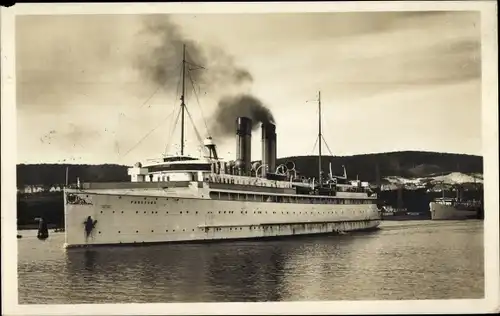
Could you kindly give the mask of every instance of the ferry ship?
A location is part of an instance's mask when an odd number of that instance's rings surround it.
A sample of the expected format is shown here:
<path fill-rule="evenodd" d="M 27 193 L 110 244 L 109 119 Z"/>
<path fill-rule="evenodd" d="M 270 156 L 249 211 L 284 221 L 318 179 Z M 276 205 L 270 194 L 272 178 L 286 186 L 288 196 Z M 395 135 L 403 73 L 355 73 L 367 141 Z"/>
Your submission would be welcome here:
<path fill-rule="evenodd" d="M 219 157 L 216 145 L 210 136 L 203 141 L 206 157 L 195 158 L 184 154 L 184 135 L 185 91 L 183 83 L 180 108 L 182 117 L 180 155 L 162 157 L 155 160 L 136 164 L 128 170 L 131 182 L 105 183 L 79 183 L 64 188 L 65 248 L 85 246 L 158 243 L 278 237 L 312 234 L 327 234 L 378 228 L 382 217 L 377 206 L 377 195 L 369 188 L 368 183 L 357 180 L 349 181 L 344 168 L 344 176 L 333 175 L 331 171 L 326 176 L 321 169 L 321 94 L 318 98 L 319 118 L 319 168 L 317 178 L 300 177 L 293 162 L 277 165 L 277 142 L 276 123 L 264 122 L 261 126 L 262 150 L 262 161 L 251 163 L 252 118 L 238 117 L 235 122 L 236 156 L 234 161 L 225 161 Z M 186 68 L 185 47 L 182 66 Z M 181 76 L 184 82 L 185 73 L 184 68 Z"/>
<path fill-rule="evenodd" d="M 472 201 L 461 201 L 454 198 L 436 198 L 434 201 L 430 202 L 431 219 L 436 220 L 455 220 L 476 219 L 480 219 L 482 211 L 481 210 L 481 205 L 480 201 L 470 200 Z"/>
<path fill-rule="evenodd" d="M 482 201 L 474 199 L 464 199 L 462 196 L 462 191 L 459 185 L 455 186 L 456 197 L 446 197 L 445 194 L 444 183 L 442 183 L 441 187 L 442 197 L 433 199 L 429 204 L 429 207 L 432 220 L 456 220 L 477 219 L 481 219 L 484 215 Z"/>
<path fill-rule="evenodd" d="M 431 219 L 436 220 L 453 220 L 476 219 L 481 219 L 482 213 L 482 206 L 481 201 L 474 200 L 466 201 L 462 201 L 458 199 L 454 198 L 437 198 L 429 203 L 429 208 L 431 212 Z"/>

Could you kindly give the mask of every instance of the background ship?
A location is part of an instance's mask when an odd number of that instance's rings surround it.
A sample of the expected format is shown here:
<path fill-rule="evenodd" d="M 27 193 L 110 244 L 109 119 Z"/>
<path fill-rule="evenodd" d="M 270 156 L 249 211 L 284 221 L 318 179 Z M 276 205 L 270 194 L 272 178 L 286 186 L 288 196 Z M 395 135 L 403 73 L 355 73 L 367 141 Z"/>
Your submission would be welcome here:
<path fill-rule="evenodd" d="M 317 177 L 307 178 L 300 176 L 293 162 L 276 165 L 277 143 L 276 124 L 266 121 L 261 123 L 262 147 L 262 162 L 251 164 L 251 142 L 253 122 L 251 118 L 239 116 L 236 120 L 236 161 L 224 161 L 219 156 L 215 144 L 210 136 L 203 141 L 206 156 L 199 159 L 184 155 L 185 87 L 183 83 L 181 99 L 181 154 L 137 164 L 127 170 L 132 182 L 98 183 L 84 183 L 64 188 L 65 214 L 65 247 L 77 246 L 211 240 L 272 237 L 351 231 L 377 228 L 380 222 L 380 213 L 376 204 L 377 196 L 369 187 L 367 182 L 349 181 L 345 172 L 343 176 L 334 176 L 331 170 L 326 177 L 321 168 L 321 95 L 318 96 L 319 122 L 319 167 Z M 183 70 L 186 64 L 184 52 Z M 181 73 L 183 82 L 185 71 Z"/>
<path fill-rule="evenodd" d="M 456 186 L 452 189 L 456 192 L 456 197 L 446 197 L 444 186 L 441 187 L 442 196 L 434 199 L 429 205 L 432 220 L 453 220 L 476 219 L 484 219 L 484 213 L 482 197 L 480 198 L 468 197 L 464 198 L 464 192 L 462 186 Z"/>

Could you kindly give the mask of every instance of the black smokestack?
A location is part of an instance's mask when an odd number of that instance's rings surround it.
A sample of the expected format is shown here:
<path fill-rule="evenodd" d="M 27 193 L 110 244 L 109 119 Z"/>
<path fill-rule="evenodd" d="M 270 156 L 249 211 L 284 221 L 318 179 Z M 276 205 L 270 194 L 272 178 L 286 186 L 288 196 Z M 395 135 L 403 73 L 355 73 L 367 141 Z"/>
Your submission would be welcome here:
<path fill-rule="evenodd" d="M 260 100 L 253 96 L 245 94 L 234 96 L 228 96 L 223 98 L 219 101 L 218 106 L 212 117 L 212 125 L 210 130 L 217 136 L 222 137 L 233 135 L 234 131 L 234 122 L 239 117 L 249 117 L 252 121 L 251 129 L 254 130 L 261 123 L 267 124 L 270 123 L 274 123 L 274 118 L 271 112 Z"/>
<path fill-rule="evenodd" d="M 236 166 L 241 175 L 249 175 L 250 170 L 251 166 L 251 144 L 252 122 L 251 118 L 243 117 L 238 117 L 236 120 L 236 137 L 237 145 L 236 160 Z"/>
<path fill-rule="evenodd" d="M 246 69 L 236 66 L 232 57 L 219 48 L 205 46 L 186 37 L 181 31 L 180 27 L 169 20 L 169 15 L 148 15 L 143 20 L 143 28 L 137 35 L 140 40 L 140 52 L 135 61 L 135 66 L 139 73 L 152 84 L 164 87 L 171 92 L 177 92 L 183 56 L 183 45 L 186 45 L 186 59 L 188 63 L 187 69 L 190 77 L 187 82 L 191 80 L 199 84 L 204 84 L 208 87 L 227 84 L 238 85 L 254 80 L 251 75 Z M 198 69 L 197 65 L 209 70 Z"/>
<path fill-rule="evenodd" d="M 276 141 L 277 137 L 276 132 L 276 128 L 275 124 L 269 123 L 263 123 L 261 127 L 262 143 L 262 164 L 263 166 L 261 170 L 263 177 L 266 177 L 267 173 L 274 173 L 276 168 L 276 159 L 277 155 L 276 148 Z"/>

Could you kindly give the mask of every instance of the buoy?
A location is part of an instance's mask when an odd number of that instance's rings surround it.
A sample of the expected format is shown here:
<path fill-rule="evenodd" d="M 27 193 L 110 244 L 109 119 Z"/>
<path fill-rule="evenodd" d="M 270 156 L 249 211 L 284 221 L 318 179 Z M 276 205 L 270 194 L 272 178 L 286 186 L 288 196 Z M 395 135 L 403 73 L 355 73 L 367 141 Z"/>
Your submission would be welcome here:
<path fill-rule="evenodd" d="M 43 240 L 47 239 L 49 236 L 47 225 L 43 218 L 40 218 L 39 221 L 39 226 L 37 236 L 38 239 Z"/>

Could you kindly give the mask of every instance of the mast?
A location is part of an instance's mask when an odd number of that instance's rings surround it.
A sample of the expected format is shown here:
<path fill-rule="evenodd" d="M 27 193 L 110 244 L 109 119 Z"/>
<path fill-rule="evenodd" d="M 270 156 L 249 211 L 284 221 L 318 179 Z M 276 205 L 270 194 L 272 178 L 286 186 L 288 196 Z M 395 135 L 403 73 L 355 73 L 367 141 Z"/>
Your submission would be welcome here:
<path fill-rule="evenodd" d="M 186 46 L 184 43 L 183 47 L 183 51 L 182 70 L 182 84 L 181 105 L 181 155 L 182 157 L 184 154 L 184 135 L 185 115 L 185 75 L 186 55 Z"/>
<path fill-rule="evenodd" d="M 319 91 L 318 96 L 318 146 L 319 150 L 318 161 L 319 166 L 318 169 L 318 185 L 321 189 L 322 185 L 321 173 L 322 169 L 321 165 L 322 151 L 322 141 L 321 120 L 321 91 Z"/>

